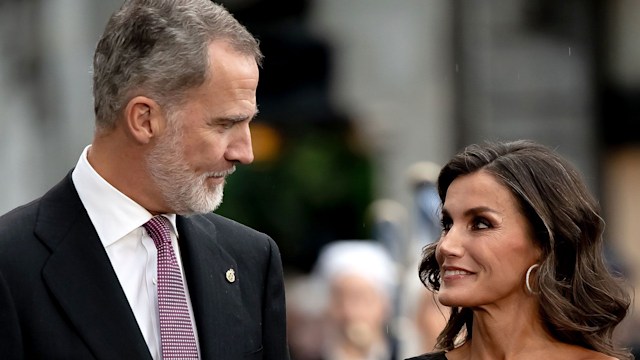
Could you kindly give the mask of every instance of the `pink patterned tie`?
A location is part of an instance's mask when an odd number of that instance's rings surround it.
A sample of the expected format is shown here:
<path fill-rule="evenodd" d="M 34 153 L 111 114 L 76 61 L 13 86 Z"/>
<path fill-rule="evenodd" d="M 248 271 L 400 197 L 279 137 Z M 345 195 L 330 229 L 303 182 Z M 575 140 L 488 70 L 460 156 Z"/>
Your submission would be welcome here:
<path fill-rule="evenodd" d="M 187 303 L 181 274 L 171 242 L 169 220 L 162 216 L 156 216 L 143 225 L 154 242 L 158 250 L 157 273 L 158 278 L 157 287 L 162 356 L 162 360 L 177 359 L 198 359 L 198 354 L 195 337 Z"/>

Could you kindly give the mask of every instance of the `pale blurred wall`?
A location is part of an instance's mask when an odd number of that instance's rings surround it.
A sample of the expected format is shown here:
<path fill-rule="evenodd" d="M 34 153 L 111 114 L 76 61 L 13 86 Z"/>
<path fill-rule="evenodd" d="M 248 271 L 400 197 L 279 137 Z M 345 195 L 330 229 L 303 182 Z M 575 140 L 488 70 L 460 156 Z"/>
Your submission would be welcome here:
<path fill-rule="evenodd" d="M 453 47 L 452 2 L 448 0 L 408 0 L 400 2 L 384 0 L 316 0 L 310 14 L 312 26 L 318 35 L 324 37 L 334 49 L 333 98 L 335 106 L 354 115 L 358 129 L 367 136 L 376 170 L 377 197 L 396 200 L 406 208 L 412 208 L 414 200 L 408 186 L 407 171 L 415 162 L 424 161 L 443 163 L 456 148 L 453 118 L 455 69 L 452 57 Z"/>
<path fill-rule="evenodd" d="M 491 139 L 506 139 L 529 138 L 542 142 L 555 148 L 570 160 L 583 172 L 592 191 L 597 192 L 599 183 L 597 171 L 599 146 L 596 130 L 596 119 L 594 103 L 595 67 L 594 54 L 595 38 L 589 3 L 578 0 L 568 0 L 556 5 L 552 1 L 497 0 L 493 1 L 458 1 L 457 16 L 458 37 L 457 60 L 461 69 L 457 97 L 457 122 L 463 144 Z"/>
<path fill-rule="evenodd" d="M 0 166 L 3 170 L 0 179 L 0 213 L 3 213 L 40 195 L 58 181 L 74 166 L 81 151 L 92 140 L 93 124 L 93 112 L 90 69 L 94 47 L 110 13 L 118 7 L 120 1 L 112 0 L 91 1 L 81 0 L 29 0 L 17 1 L 5 0 L 0 3 Z"/>
<path fill-rule="evenodd" d="M 610 7 L 609 16 L 607 20 L 609 35 L 605 54 L 608 65 L 607 71 L 615 82 L 624 87 L 636 87 L 640 86 L 640 47 L 638 43 L 638 34 L 640 34 L 640 2 L 633 0 L 610 0 Z"/>

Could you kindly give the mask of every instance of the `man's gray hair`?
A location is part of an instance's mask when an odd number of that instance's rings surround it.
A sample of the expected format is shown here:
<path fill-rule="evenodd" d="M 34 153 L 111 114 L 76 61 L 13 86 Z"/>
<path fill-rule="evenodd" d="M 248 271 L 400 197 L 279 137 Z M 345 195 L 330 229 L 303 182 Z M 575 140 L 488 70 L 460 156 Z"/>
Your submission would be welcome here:
<path fill-rule="evenodd" d="M 203 84 L 208 75 L 209 64 L 208 45 L 214 40 L 223 40 L 229 43 L 235 51 L 255 58 L 257 63 L 261 64 L 262 56 L 258 42 L 224 7 L 207 0 L 126 0 L 119 10 L 112 15 L 96 48 L 93 64 L 93 92 L 97 131 L 113 129 L 120 114 L 129 100 L 138 95 L 144 95 L 153 99 L 169 111 L 183 102 L 185 91 Z"/>

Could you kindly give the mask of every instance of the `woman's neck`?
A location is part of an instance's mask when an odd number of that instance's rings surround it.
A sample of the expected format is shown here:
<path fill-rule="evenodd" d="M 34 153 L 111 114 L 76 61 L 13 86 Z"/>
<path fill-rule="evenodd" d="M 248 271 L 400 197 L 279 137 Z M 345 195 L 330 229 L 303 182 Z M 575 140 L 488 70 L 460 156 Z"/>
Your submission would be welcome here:
<path fill-rule="evenodd" d="M 540 319 L 537 305 L 532 302 L 506 305 L 495 305 L 473 309 L 473 315 L 472 338 L 460 348 L 461 352 L 470 355 L 462 358 L 475 360 L 488 359 L 534 359 L 538 360 L 547 358 L 541 355 L 547 353 L 552 348 L 557 346 L 559 342 L 549 335 Z"/>

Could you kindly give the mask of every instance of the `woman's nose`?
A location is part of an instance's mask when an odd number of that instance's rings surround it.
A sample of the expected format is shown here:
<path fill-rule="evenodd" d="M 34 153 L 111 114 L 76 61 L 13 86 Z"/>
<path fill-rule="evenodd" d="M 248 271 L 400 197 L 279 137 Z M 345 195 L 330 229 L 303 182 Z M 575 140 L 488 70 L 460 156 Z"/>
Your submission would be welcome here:
<path fill-rule="evenodd" d="M 464 252 L 463 240 L 459 234 L 455 232 L 453 226 L 450 230 L 442 234 L 439 240 L 437 248 L 437 252 L 441 255 L 445 257 L 449 257 L 453 256 L 460 257 Z"/>

